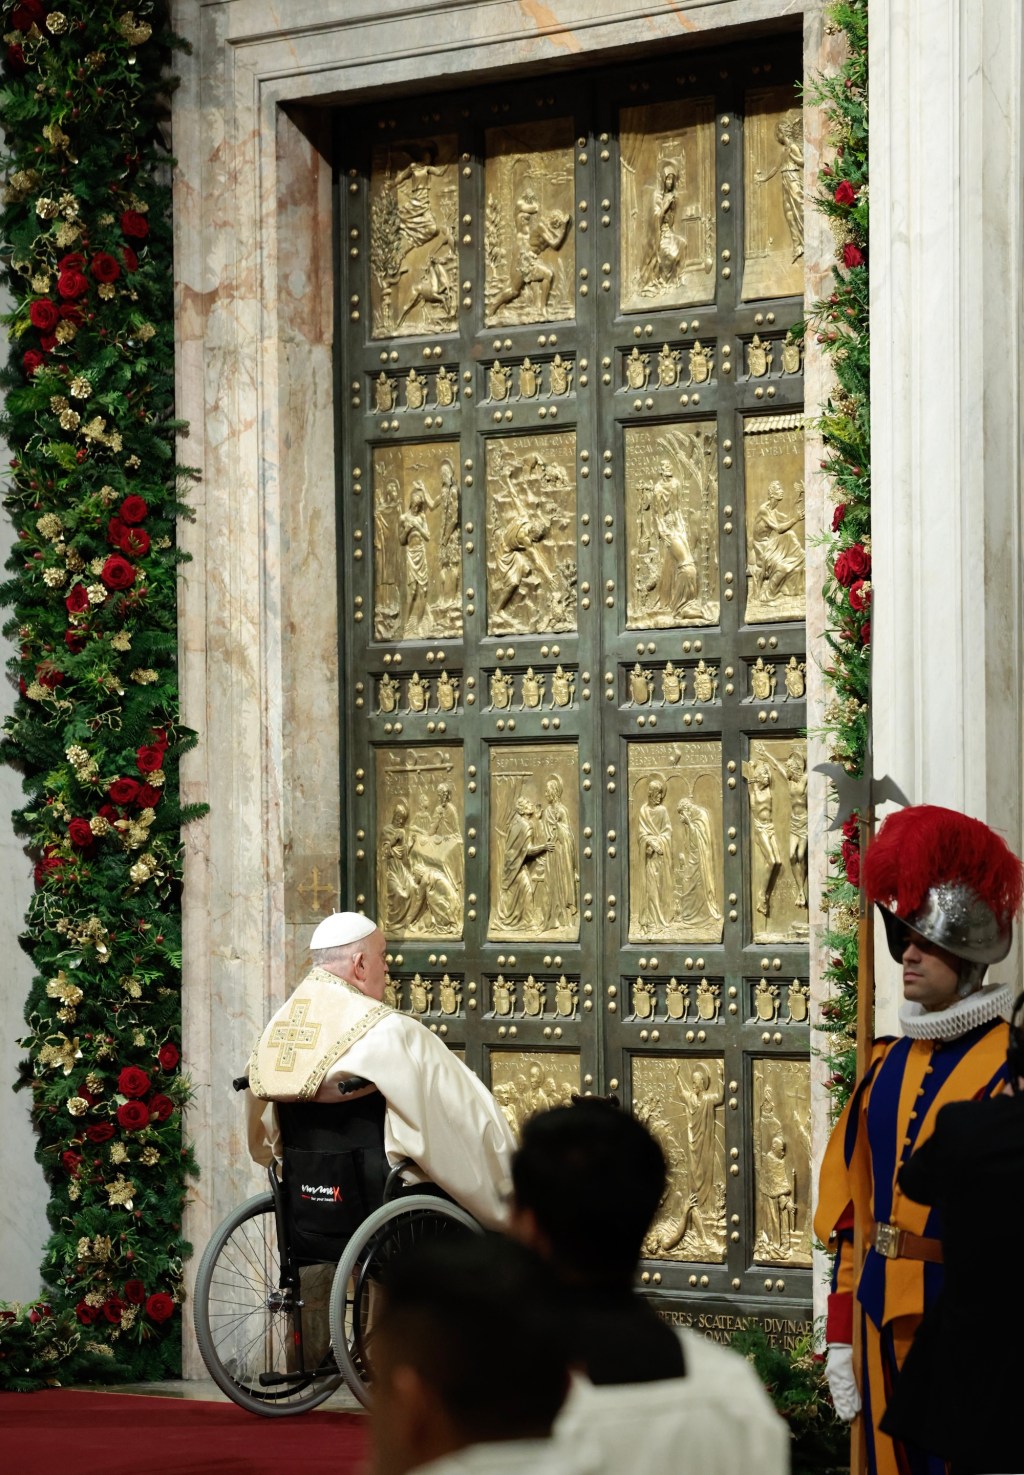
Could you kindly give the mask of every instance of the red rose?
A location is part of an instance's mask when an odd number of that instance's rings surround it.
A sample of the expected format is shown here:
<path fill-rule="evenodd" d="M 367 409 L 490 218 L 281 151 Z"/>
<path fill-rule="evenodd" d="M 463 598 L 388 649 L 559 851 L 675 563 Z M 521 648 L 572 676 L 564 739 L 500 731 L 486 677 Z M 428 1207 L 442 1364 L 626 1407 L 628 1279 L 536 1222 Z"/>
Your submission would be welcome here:
<path fill-rule="evenodd" d="M 67 301 L 75 301 L 84 295 L 89 289 L 89 283 L 83 274 L 77 269 L 68 269 L 59 273 L 57 281 L 57 290 L 59 295 Z"/>
<path fill-rule="evenodd" d="M 117 548 L 121 548 L 123 538 L 127 530 L 127 526 L 120 517 L 115 515 L 108 520 L 107 539 L 110 544 Z"/>
<path fill-rule="evenodd" d="M 98 1311 L 83 1300 L 77 1304 L 75 1309 L 77 1318 L 80 1323 L 85 1326 L 91 1326 L 95 1321 Z"/>
<path fill-rule="evenodd" d="M 163 765 L 165 748 L 153 745 L 146 745 L 137 749 L 137 766 L 140 772 L 145 773 L 157 772 Z"/>
<path fill-rule="evenodd" d="M 158 1122 L 166 1121 L 174 1112 L 174 1102 L 164 1094 L 154 1094 L 148 1102 L 149 1114 Z"/>
<path fill-rule="evenodd" d="M 71 845 L 83 849 L 90 847 L 95 839 L 88 820 L 81 818 L 73 818 L 68 825 L 68 833 Z"/>
<path fill-rule="evenodd" d="M 147 783 L 142 783 L 139 787 L 138 793 L 135 801 L 139 808 L 155 808 L 162 798 L 161 790 Z"/>
<path fill-rule="evenodd" d="M 845 518 L 847 508 L 847 504 L 839 504 L 834 511 L 832 522 L 832 532 L 838 532 Z"/>
<path fill-rule="evenodd" d="M 131 524 L 137 524 L 142 522 L 148 514 L 148 505 L 142 497 L 136 494 L 132 494 L 124 498 L 119 510 L 119 514 L 124 523 Z"/>
<path fill-rule="evenodd" d="M 843 264 L 846 268 L 851 269 L 861 266 L 864 262 L 864 258 L 863 253 L 859 247 L 849 242 L 844 245 L 842 253 Z"/>
<path fill-rule="evenodd" d="M 177 1047 L 171 1042 L 167 1041 L 160 1048 L 157 1057 L 161 1070 L 166 1071 L 173 1071 L 180 1059 L 180 1053 Z"/>
<path fill-rule="evenodd" d="M 869 577 L 871 572 L 871 556 L 861 543 L 855 543 L 840 552 L 835 560 L 834 571 L 837 581 L 845 587 L 849 587 L 856 581 Z"/>
<path fill-rule="evenodd" d="M 139 792 L 139 782 L 129 777 L 118 777 L 108 787 L 108 793 L 112 801 L 118 805 L 127 805 L 134 802 Z"/>
<path fill-rule="evenodd" d="M 120 1325 L 122 1313 L 125 1304 L 115 1295 L 107 1300 L 102 1307 L 103 1314 L 108 1322 L 115 1325 Z"/>
<path fill-rule="evenodd" d="M 72 252 L 66 254 L 58 260 L 57 265 L 58 272 L 72 270 L 81 271 L 85 263 L 85 257 L 83 253 L 79 252 Z"/>
<path fill-rule="evenodd" d="M 102 283 L 112 283 L 118 279 L 121 274 L 121 267 L 115 258 L 106 252 L 98 252 L 93 256 L 90 266 L 92 274 L 96 280 Z"/>
<path fill-rule="evenodd" d="M 42 333 L 52 333 L 61 319 L 56 305 L 49 298 L 41 298 L 32 302 L 29 309 L 30 322 Z"/>
<path fill-rule="evenodd" d="M 127 209 L 121 216 L 121 228 L 124 235 L 132 239 L 145 240 L 149 233 L 149 225 L 145 216 L 139 212 Z"/>
<path fill-rule="evenodd" d="M 126 1281 L 123 1289 L 125 1301 L 132 1305 L 139 1305 L 144 1302 L 146 1294 L 144 1284 L 141 1280 L 132 1279 Z"/>
<path fill-rule="evenodd" d="M 842 206 L 851 206 L 855 201 L 856 195 L 853 187 L 848 181 L 844 180 L 837 187 L 834 192 L 834 199 L 836 203 Z"/>
<path fill-rule="evenodd" d="M 153 1321 L 161 1323 L 171 1318 L 174 1312 L 174 1304 L 170 1296 L 165 1293 L 158 1292 L 149 1296 L 146 1302 L 146 1312 Z"/>
<path fill-rule="evenodd" d="M 64 601 L 69 614 L 81 614 L 89 608 L 89 599 L 86 587 L 81 583 L 75 583 Z"/>
<path fill-rule="evenodd" d="M 46 13 L 40 0 L 21 0 L 12 13 L 11 22 L 13 28 L 22 31 L 29 31 L 33 24 L 42 26 Z"/>
<path fill-rule="evenodd" d="M 120 545 L 123 552 L 130 557 L 143 557 L 150 549 L 150 537 L 144 528 L 131 527 L 126 529 Z"/>
<path fill-rule="evenodd" d="M 860 887 L 860 852 L 859 847 L 852 846 L 848 848 L 844 843 L 843 850 L 843 860 L 846 878 L 850 885 L 856 888 Z"/>
<path fill-rule="evenodd" d="M 861 579 L 856 581 L 849 589 L 849 602 L 852 609 L 858 612 L 863 612 L 871 603 L 871 589 L 865 586 L 865 581 Z"/>
<path fill-rule="evenodd" d="M 131 247 L 125 246 L 122 249 L 122 255 L 126 271 L 130 273 L 135 273 L 138 269 L 139 263 L 137 255 Z"/>
<path fill-rule="evenodd" d="M 10 70 L 14 75 L 23 75 L 27 69 L 27 64 L 22 46 L 18 42 L 8 45 L 7 54 L 7 63 Z"/>
<path fill-rule="evenodd" d="M 73 1176 L 77 1175 L 78 1169 L 83 1159 L 81 1155 L 71 1150 L 66 1150 L 61 1155 L 61 1162 L 64 1168 Z"/>
<path fill-rule="evenodd" d="M 24 353 L 22 361 L 23 367 L 27 375 L 32 376 L 45 362 L 45 355 L 36 349 L 29 349 Z"/>
<path fill-rule="evenodd" d="M 101 1145 L 115 1136 L 115 1127 L 110 1122 L 100 1122 L 86 1129 L 86 1137 L 92 1144 Z"/>
<path fill-rule="evenodd" d="M 100 574 L 101 581 L 111 590 L 121 590 L 129 588 L 135 581 L 135 568 L 129 561 L 119 554 L 112 554 L 106 559 Z"/>
<path fill-rule="evenodd" d="M 139 1098 L 143 1096 L 150 1090 L 151 1084 L 150 1079 L 146 1072 L 136 1067 L 124 1067 L 120 1073 L 118 1081 L 118 1093 L 129 1098 Z"/>
<path fill-rule="evenodd" d="M 60 320 L 73 322 L 76 326 L 80 326 L 86 320 L 81 308 L 72 303 L 65 303 L 59 309 Z"/>
<path fill-rule="evenodd" d="M 871 621 L 867 619 L 861 627 L 860 638 L 862 646 L 870 644 L 871 634 Z"/>
<path fill-rule="evenodd" d="M 69 628 L 65 631 L 64 640 L 69 651 L 73 654 L 80 653 L 86 643 L 86 633 Z"/>
<path fill-rule="evenodd" d="M 129 1100 L 117 1108 L 117 1119 L 120 1125 L 129 1131 L 139 1130 L 147 1125 L 150 1119 L 150 1110 L 143 1102 L 136 1100 Z"/>
<path fill-rule="evenodd" d="M 63 683 L 65 678 L 64 673 L 50 663 L 45 663 L 36 668 L 36 677 L 40 685 L 47 689 L 52 690 Z"/>
<path fill-rule="evenodd" d="M 63 858 L 50 853 L 51 847 L 47 846 L 44 851 L 44 855 L 36 864 L 33 869 L 34 882 L 37 888 L 42 887 L 50 875 L 57 873 L 63 868 L 64 862 Z"/>

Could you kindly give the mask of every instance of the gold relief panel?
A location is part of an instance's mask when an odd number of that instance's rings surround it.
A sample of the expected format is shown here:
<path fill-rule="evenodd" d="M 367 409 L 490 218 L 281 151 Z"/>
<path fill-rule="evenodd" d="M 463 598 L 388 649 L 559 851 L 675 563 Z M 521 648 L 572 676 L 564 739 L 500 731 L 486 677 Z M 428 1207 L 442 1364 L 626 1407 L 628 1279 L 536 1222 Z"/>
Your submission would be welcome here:
<path fill-rule="evenodd" d="M 805 619 L 805 572 L 804 437 L 801 429 L 767 429 L 765 419 L 748 418 L 745 424 L 744 444 L 747 595 L 745 618 L 749 624 Z"/>
<path fill-rule="evenodd" d="M 453 940 L 462 936 L 464 892 L 464 801 L 463 752 L 461 747 L 394 747 L 376 750 L 377 877 L 377 908 L 381 927 L 391 942 L 407 939 Z"/>
<path fill-rule="evenodd" d="M 630 893 L 629 940 L 640 944 L 657 940 L 718 943 L 723 935 L 722 779 L 720 743 L 711 741 L 689 742 L 630 743 L 628 758 L 628 804 Z"/>
<path fill-rule="evenodd" d="M 634 1055 L 632 1061 L 632 1111 L 660 1141 L 668 1163 L 668 1188 L 641 1251 L 645 1258 L 691 1262 L 724 1263 L 726 1242 L 726 1174 L 724 1116 L 724 1063 L 719 1057 L 701 1059 Z"/>
<path fill-rule="evenodd" d="M 487 443 L 487 590 L 488 634 L 495 635 L 562 632 L 577 628 L 575 432 L 494 438 Z"/>
<path fill-rule="evenodd" d="M 374 637 L 379 641 L 456 638 L 462 634 L 460 492 L 457 474 L 459 442 L 379 447 L 373 451 L 374 505 Z"/>
<path fill-rule="evenodd" d="M 755 1229 L 754 1260 L 758 1263 L 807 1267 L 811 1266 L 810 1066 L 806 1060 L 756 1059 L 753 1064 L 751 1117 L 755 1191 Z"/>
<path fill-rule="evenodd" d="M 491 1050 L 490 1055 L 491 1090 L 506 1116 L 512 1129 L 518 1136 L 526 1120 L 537 1113 L 555 1106 L 569 1104 L 572 1095 L 580 1092 L 580 1058 L 577 1052 L 514 1052 Z"/>
<path fill-rule="evenodd" d="M 621 308 L 625 311 L 641 311 L 711 302 L 715 293 L 715 114 L 713 97 L 624 108 L 620 112 L 621 162 L 621 215 L 619 237 L 622 244 Z"/>
<path fill-rule="evenodd" d="M 579 801 L 578 752 L 575 744 L 521 744 L 502 749 L 492 748 L 490 760 L 490 907 L 488 937 L 493 940 L 532 940 L 573 941 L 579 937 Z"/>
<path fill-rule="evenodd" d="M 566 320 L 574 317 L 575 248 L 572 226 L 574 207 L 574 126 L 572 118 L 487 129 L 485 177 L 486 209 L 484 238 L 486 325 L 492 327 Z"/>
<path fill-rule="evenodd" d="M 455 332 L 459 290 L 457 137 L 447 136 L 381 144 L 373 150 L 370 185 L 370 290 L 373 338 Z"/>
<path fill-rule="evenodd" d="M 744 130 L 744 248 L 743 300 L 803 295 L 804 211 L 804 151 L 803 116 L 792 85 L 783 85 L 747 91 L 745 104 L 746 118 Z"/>
<path fill-rule="evenodd" d="M 793 737 L 751 741 L 749 759 L 741 766 L 747 790 L 750 819 L 750 851 L 749 866 L 754 942 L 806 941 L 809 935 L 807 894 L 808 850 L 806 739 Z"/>
<path fill-rule="evenodd" d="M 720 604 L 718 537 L 718 487 L 716 426 L 714 420 L 672 425 L 627 427 L 624 432 L 627 545 L 627 565 L 631 572 L 627 595 L 627 627 L 640 629 L 697 626 L 718 623 Z"/>

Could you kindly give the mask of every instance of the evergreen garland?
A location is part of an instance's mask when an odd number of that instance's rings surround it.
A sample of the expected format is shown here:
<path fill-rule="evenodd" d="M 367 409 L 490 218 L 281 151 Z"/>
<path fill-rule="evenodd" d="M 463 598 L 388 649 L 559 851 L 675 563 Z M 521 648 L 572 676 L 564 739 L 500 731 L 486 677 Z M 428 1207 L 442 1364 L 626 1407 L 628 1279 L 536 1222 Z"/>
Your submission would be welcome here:
<path fill-rule="evenodd" d="M 0 597 L 14 612 L 4 631 L 19 647 L 8 667 L 21 693 L 0 743 L 0 758 L 21 770 L 27 801 L 13 818 L 35 861 L 35 886 L 22 940 L 36 971 L 28 1002 L 22 1086 L 30 1091 L 39 1159 L 50 1189 L 43 1301 L 0 1310 L 0 1387 L 25 1388 L 71 1376 L 157 1378 L 179 1370 L 184 1200 L 195 1159 L 183 1139 L 182 1113 L 191 1089 L 180 1069 L 181 827 L 200 811 L 179 805 L 178 758 L 196 739 L 178 723 L 175 526 L 190 473 L 175 460 L 174 345 L 169 159 L 159 131 L 167 116 L 168 59 L 181 42 L 169 32 L 167 0 L 136 0 L 133 9 L 104 0 L 4 0 L 0 124 L 6 138 L 6 185 L 0 222 L 3 268 L 14 306 L 6 320 L 12 355 L 0 378 L 6 401 L 0 426 L 12 456 L 4 501 L 18 537 Z"/>
<path fill-rule="evenodd" d="M 835 238 L 837 259 L 832 293 L 812 307 L 808 320 L 832 366 L 836 386 L 814 424 L 824 440 L 826 469 L 836 506 L 827 543 L 828 578 L 824 588 L 829 656 L 825 674 L 829 695 L 824 716 L 831 757 L 853 775 L 863 776 L 868 746 L 871 614 L 868 227 L 868 0 L 838 0 L 828 11 L 830 29 L 846 36 L 846 57 L 835 75 L 819 79 L 809 99 L 823 108 L 835 159 L 820 168 L 817 206 L 828 218 Z M 830 856 L 830 874 L 826 887 L 829 1000 L 822 1006 L 820 1028 L 828 1035 L 829 1086 L 837 1112 L 847 1099 L 855 1082 L 858 961 L 859 854 L 857 817 L 845 822 L 841 847 Z"/>

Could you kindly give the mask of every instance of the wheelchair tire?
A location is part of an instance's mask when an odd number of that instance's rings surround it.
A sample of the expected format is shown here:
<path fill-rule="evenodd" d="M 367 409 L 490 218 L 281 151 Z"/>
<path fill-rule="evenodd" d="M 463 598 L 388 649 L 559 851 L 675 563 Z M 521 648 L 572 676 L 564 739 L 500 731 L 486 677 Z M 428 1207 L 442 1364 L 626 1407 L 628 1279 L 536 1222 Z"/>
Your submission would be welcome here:
<path fill-rule="evenodd" d="M 272 1194 L 268 1192 L 248 1199 L 224 1221 L 209 1242 L 198 1266 L 194 1297 L 194 1327 L 201 1355 L 214 1382 L 237 1404 L 247 1410 L 270 1418 L 308 1411 L 327 1399 L 343 1382 L 328 1341 L 313 1369 L 295 1368 L 295 1347 L 304 1348 L 302 1310 L 279 1285 L 280 1257 Z"/>
<path fill-rule="evenodd" d="M 371 1303 L 371 1288 L 377 1284 L 392 1260 L 422 1242 L 451 1234 L 482 1233 L 481 1225 L 462 1207 L 431 1194 L 408 1194 L 385 1205 L 370 1215 L 352 1236 L 338 1264 L 330 1297 L 330 1333 L 338 1366 L 351 1392 L 368 1408 L 371 1401 L 372 1363 L 369 1355 Z"/>

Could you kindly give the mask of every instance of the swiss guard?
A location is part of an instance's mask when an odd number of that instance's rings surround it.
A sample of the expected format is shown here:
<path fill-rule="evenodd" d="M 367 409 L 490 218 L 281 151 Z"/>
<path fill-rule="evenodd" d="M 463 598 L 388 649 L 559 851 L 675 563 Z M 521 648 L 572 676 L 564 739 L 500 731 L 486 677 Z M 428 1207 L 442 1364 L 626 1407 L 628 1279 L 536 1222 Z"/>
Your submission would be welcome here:
<path fill-rule="evenodd" d="M 864 887 L 869 900 L 880 905 L 890 954 L 903 968 L 902 1035 L 875 1040 L 867 1069 L 833 1130 L 822 1165 L 814 1232 L 836 1254 L 827 1323 L 827 1376 L 837 1414 L 848 1422 L 861 1415 L 870 1475 L 942 1475 L 944 1462 L 910 1445 L 897 1444 L 879 1428 L 892 1387 L 926 1308 L 935 1301 L 944 1279 L 938 1211 L 902 1196 L 896 1182 L 901 1166 L 933 1132 L 936 1115 L 945 1103 L 990 1097 L 1005 1088 L 1010 987 L 983 982 L 987 966 L 1005 958 L 1011 946 L 1013 917 L 1020 912 L 1024 880 L 1021 863 L 998 835 L 982 822 L 944 808 L 923 805 L 906 808 L 885 819 L 864 858 Z M 861 1270 L 855 1278 L 854 1223 L 860 1233 Z M 857 1365 L 853 1353 L 855 1316 L 860 1332 Z"/>

